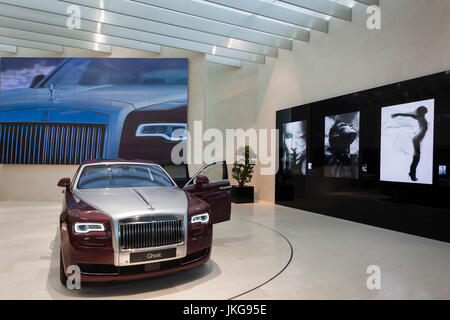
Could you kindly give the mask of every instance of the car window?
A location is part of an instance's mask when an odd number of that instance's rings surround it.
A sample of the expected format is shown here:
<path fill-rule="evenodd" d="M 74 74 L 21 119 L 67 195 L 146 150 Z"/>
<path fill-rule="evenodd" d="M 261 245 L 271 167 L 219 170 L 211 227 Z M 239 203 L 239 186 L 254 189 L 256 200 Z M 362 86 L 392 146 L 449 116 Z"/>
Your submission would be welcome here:
<path fill-rule="evenodd" d="M 174 179 L 187 179 L 189 178 L 188 174 L 188 170 L 186 165 L 168 165 L 164 166 L 164 168 L 169 175 Z"/>
<path fill-rule="evenodd" d="M 224 165 L 221 163 L 215 163 L 203 169 L 199 174 L 207 177 L 209 181 L 210 182 L 214 182 L 224 180 L 224 171 L 223 173 Z"/>
<path fill-rule="evenodd" d="M 77 177 L 80 170 L 81 166 L 79 166 L 76 171 L 71 181 L 71 188 L 75 187 L 74 186 L 74 185 L 76 178 Z"/>
<path fill-rule="evenodd" d="M 46 84 L 51 83 L 56 84 L 60 88 L 68 86 L 73 86 L 78 84 L 82 76 L 88 68 L 90 61 L 89 59 L 73 59 L 65 64 L 48 79 L 46 80 Z"/>
<path fill-rule="evenodd" d="M 133 187 L 145 187 L 168 186 L 173 186 L 172 182 L 165 172 L 159 166 L 149 165 L 123 164 L 114 164 L 112 165 L 98 165 L 86 166 L 81 173 L 78 183 L 77 188 L 82 189 L 118 188 Z"/>
<path fill-rule="evenodd" d="M 73 58 L 66 63 L 45 82 L 42 86 L 49 83 L 54 83 L 57 87 L 62 88 L 66 86 L 77 86 L 117 85 L 122 84 L 132 85 L 159 84 L 173 84 L 186 85 L 188 75 L 183 61 L 177 62 L 173 62 L 172 70 L 161 70 L 161 61 L 156 61 L 159 59 L 137 59 L 129 58 L 125 59 L 119 58 L 110 59 L 96 58 Z"/>

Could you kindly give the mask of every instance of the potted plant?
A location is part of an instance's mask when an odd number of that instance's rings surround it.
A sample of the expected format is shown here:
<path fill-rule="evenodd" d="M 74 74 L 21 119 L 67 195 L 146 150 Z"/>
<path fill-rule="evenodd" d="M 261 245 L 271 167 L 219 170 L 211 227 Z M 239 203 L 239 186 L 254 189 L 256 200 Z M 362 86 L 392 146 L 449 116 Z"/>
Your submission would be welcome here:
<path fill-rule="evenodd" d="M 232 202 L 237 203 L 254 203 L 254 186 L 246 186 L 245 184 L 250 182 L 252 178 L 254 170 L 256 156 L 253 151 L 249 146 L 239 148 L 237 155 L 239 161 L 235 161 L 233 165 L 232 172 L 232 177 L 238 182 L 238 186 L 232 186 L 231 192 Z"/>

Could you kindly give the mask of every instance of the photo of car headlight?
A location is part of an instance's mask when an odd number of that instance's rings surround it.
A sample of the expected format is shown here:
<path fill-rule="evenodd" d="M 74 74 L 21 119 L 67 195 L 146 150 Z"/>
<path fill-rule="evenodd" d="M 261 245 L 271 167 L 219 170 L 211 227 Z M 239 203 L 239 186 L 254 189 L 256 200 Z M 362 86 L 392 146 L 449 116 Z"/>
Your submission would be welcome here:
<path fill-rule="evenodd" d="M 86 234 L 90 232 L 100 232 L 105 231 L 105 228 L 103 224 L 101 223 L 85 223 L 77 222 L 74 227 L 75 233 L 82 234 Z"/>
<path fill-rule="evenodd" d="M 142 124 L 138 126 L 136 133 L 136 137 L 148 137 L 152 136 L 161 137 L 166 140 L 173 141 L 181 141 L 186 140 L 186 136 L 187 124 L 185 123 L 150 123 L 148 124 Z"/>
<path fill-rule="evenodd" d="M 192 216 L 191 221 L 192 224 L 199 223 L 203 223 L 205 224 L 209 222 L 209 214 L 207 213 L 202 213 L 204 214 L 200 214 Z"/>

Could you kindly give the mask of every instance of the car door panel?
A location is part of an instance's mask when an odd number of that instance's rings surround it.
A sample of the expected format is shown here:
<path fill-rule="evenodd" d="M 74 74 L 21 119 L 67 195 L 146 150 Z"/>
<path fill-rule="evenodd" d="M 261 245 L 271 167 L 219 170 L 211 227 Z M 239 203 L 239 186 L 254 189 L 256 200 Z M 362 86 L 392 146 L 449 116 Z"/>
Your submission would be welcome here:
<path fill-rule="evenodd" d="M 199 186 L 195 184 L 190 185 L 185 187 L 184 190 L 189 193 L 200 198 L 205 201 L 210 205 L 211 211 L 211 219 L 214 224 L 230 220 L 231 212 L 231 201 L 230 184 L 228 180 L 213 182 Z"/>
<path fill-rule="evenodd" d="M 218 181 L 211 181 L 200 185 L 195 183 L 195 178 L 203 173 L 207 167 L 216 164 L 211 164 L 206 166 L 197 172 L 191 180 L 191 183 L 187 185 L 183 188 L 184 191 L 196 196 L 205 201 L 210 205 L 211 213 L 211 219 L 214 224 L 227 221 L 231 219 L 231 188 L 225 163 L 221 163 L 223 170 L 223 179 Z"/>

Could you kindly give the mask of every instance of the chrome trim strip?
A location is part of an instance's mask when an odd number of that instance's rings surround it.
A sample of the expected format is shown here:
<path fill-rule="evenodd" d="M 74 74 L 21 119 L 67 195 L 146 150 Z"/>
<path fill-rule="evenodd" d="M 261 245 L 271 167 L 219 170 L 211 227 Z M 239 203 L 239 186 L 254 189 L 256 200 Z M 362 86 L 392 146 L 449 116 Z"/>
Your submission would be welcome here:
<path fill-rule="evenodd" d="M 156 247 L 134 248 L 136 249 L 120 249 L 121 252 L 129 253 L 148 252 L 156 251 L 161 250 L 176 248 L 176 247 L 181 246 L 185 244 L 184 242 L 180 242 L 180 243 L 173 244 L 160 246 Z"/>
<path fill-rule="evenodd" d="M 95 273 L 83 272 L 79 272 L 83 275 L 96 276 L 116 276 L 121 274 L 119 273 Z"/>

